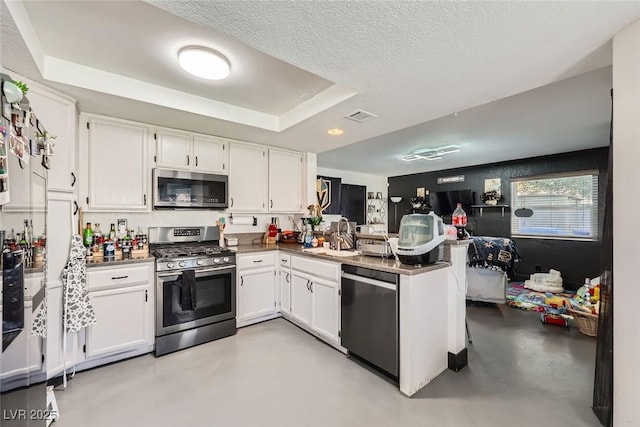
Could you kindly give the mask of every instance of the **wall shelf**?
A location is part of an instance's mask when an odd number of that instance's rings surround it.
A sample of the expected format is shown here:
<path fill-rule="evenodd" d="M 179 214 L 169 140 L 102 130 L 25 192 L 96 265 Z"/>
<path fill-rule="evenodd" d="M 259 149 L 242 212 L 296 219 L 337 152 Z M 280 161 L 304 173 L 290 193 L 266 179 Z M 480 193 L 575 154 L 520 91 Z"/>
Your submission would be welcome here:
<path fill-rule="evenodd" d="M 386 209 L 386 205 L 387 199 L 377 198 L 367 198 L 367 224 L 372 225 L 381 224 L 385 224 Z"/>
<path fill-rule="evenodd" d="M 492 205 L 484 204 L 480 204 L 478 205 L 473 205 L 471 206 L 473 209 L 478 208 L 480 212 L 480 216 L 484 215 L 483 214 L 483 209 L 488 208 L 500 208 L 502 213 L 503 218 L 506 211 L 504 210 L 509 208 L 509 205 L 504 204 Z"/>

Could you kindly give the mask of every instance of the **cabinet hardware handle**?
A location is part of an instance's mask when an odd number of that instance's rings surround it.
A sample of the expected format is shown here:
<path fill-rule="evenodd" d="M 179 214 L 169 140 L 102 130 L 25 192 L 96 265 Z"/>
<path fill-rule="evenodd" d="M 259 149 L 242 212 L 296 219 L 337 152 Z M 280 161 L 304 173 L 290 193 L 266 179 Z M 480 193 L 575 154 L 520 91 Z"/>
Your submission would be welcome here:
<path fill-rule="evenodd" d="M 191 156 L 187 155 L 187 165 L 191 164 L 190 163 L 190 157 Z"/>
<path fill-rule="evenodd" d="M 145 193 L 143 197 L 144 204 L 146 207 L 147 203 L 147 197 Z"/>
<path fill-rule="evenodd" d="M 73 214 L 74 216 L 77 215 L 79 208 L 78 204 L 75 200 L 73 203 L 74 203 L 74 210 Z"/>
<path fill-rule="evenodd" d="M 198 167 L 198 156 L 195 156 L 195 166 Z"/>
<path fill-rule="evenodd" d="M 222 164 L 223 168 L 221 169 L 225 170 L 225 164 L 224 163 Z"/>
<path fill-rule="evenodd" d="M 145 302 L 148 302 L 148 290 L 145 290 Z"/>
<path fill-rule="evenodd" d="M 72 188 L 75 185 L 76 181 L 76 177 L 74 172 L 71 172 L 71 177 L 72 175 L 73 180 L 71 184 Z"/>
<path fill-rule="evenodd" d="M 290 273 L 287 273 L 286 279 L 288 284 L 289 283 L 290 283 L 289 277 L 290 279 Z"/>
<path fill-rule="evenodd" d="M 308 290 L 310 291 L 310 282 L 311 281 L 307 280 L 307 285 L 306 283 L 307 289 Z"/>
<path fill-rule="evenodd" d="M 271 198 L 270 203 L 270 208 L 273 208 L 273 201 Z"/>
<path fill-rule="evenodd" d="M 241 276 L 241 286 L 243 286 L 243 276 Z"/>
<path fill-rule="evenodd" d="M 313 294 L 313 282 L 311 282 L 310 285 L 310 290 Z"/>
<path fill-rule="evenodd" d="M 253 263 L 259 263 L 263 262 L 263 260 L 254 260 Z"/>
<path fill-rule="evenodd" d="M 233 197 L 230 198 L 231 202 L 230 206 L 233 207 Z"/>
<path fill-rule="evenodd" d="M 123 276 L 118 276 L 112 277 L 112 280 L 116 280 L 125 279 L 129 277 L 130 276 L 127 275 Z"/>

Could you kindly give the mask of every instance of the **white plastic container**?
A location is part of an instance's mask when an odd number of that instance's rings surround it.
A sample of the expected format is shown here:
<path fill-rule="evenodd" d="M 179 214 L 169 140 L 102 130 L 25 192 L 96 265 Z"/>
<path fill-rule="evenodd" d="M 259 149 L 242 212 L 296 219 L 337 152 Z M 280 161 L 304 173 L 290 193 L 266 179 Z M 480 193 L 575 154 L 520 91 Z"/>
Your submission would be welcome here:
<path fill-rule="evenodd" d="M 225 237 L 226 245 L 229 246 L 237 246 L 238 244 L 238 238 L 236 237 Z"/>

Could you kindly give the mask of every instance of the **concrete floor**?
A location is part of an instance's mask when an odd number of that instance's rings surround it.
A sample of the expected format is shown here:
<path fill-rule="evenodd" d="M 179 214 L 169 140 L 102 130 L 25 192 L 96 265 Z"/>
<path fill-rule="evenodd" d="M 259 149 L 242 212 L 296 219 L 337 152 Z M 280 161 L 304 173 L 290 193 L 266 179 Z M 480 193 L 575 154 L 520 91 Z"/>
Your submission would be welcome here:
<path fill-rule="evenodd" d="M 241 329 L 237 335 L 159 358 L 148 355 L 77 374 L 66 391 L 56 392 L 61 415 L 55 425 L 59 427 L 150 426 L 378 426 L 498 427 L 505 426 L 530 427 L 600 426 L 590 408 L 596 340 L 557 326 L 543 326 L 536 314 L 503 307 L 468 307 L 468 314 L 473 343 L 469 348 L 470 366 L 458 373 L 447 371 L 411 399 L 401 394 L 396 386 L 284 320 L 279 319 Z"/>

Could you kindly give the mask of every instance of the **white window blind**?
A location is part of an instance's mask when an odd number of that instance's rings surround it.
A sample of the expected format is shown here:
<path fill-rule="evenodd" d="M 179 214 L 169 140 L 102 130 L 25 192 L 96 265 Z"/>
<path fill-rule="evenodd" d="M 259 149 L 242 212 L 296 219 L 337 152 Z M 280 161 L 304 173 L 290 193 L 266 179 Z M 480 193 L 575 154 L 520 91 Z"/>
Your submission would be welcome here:
<path fill-rule="evenodd" d="M 511 232 L 513 237 L 531 237 L 586 240 L 598 240 L 598 171 L 584 171 L 570 174 L 553 175 L 516 179 L 511 180 L 512 207 L 511 224 Z"/>

